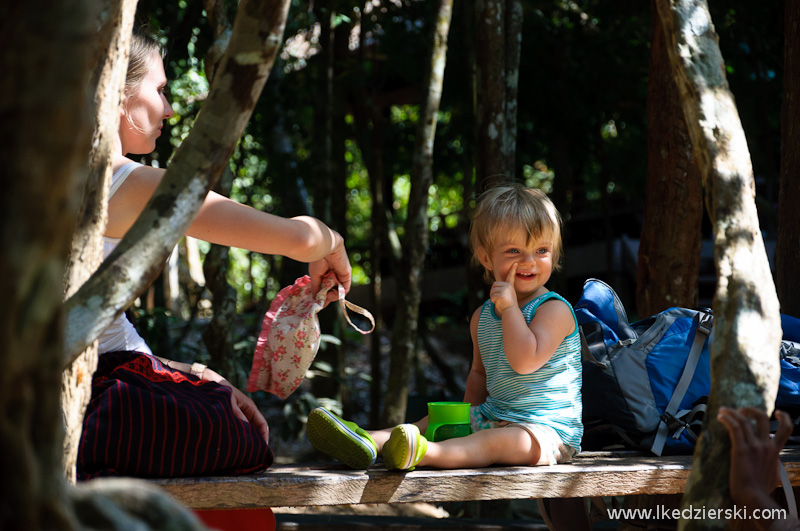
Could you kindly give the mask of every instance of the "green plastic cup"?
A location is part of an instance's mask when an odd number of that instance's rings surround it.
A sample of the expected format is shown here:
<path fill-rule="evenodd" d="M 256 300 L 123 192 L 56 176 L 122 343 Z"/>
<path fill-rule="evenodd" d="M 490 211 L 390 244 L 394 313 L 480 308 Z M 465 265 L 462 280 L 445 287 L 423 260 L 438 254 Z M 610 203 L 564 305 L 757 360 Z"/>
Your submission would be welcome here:
<path fill-rule="evenodd" d="M 438 442 L 452 438 L 465 436 L 472 433 L 470 425 L 470 403 L 464 402 L 428 402 L 428 426 L 425 433 L 425 437 L 430 441 Z"/>

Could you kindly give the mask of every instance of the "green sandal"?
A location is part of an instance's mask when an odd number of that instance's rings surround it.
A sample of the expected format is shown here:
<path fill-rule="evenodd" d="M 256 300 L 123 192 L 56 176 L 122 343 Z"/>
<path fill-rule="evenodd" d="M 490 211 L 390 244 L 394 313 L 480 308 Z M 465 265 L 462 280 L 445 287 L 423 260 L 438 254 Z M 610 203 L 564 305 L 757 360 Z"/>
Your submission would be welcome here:
<path fill-rule="evenodd" d="M 332 457 L 354 469 L 366 470 L 375 462 L 377 455 L 377 449 L 376 445 L 370 436 L 353 422 L 345 421 L 324 408 L 316 408 L 309 413 L 307 425 L 307 436 L 312 445 L 318 450 Z"/>
<path fill-rule="evenodd" d="M 418 464 L 425 455 L 427 451 L 428 443 L 427 439 L 421 434 L 417 426 L 413 424 L 402 424 L 395 427 L 392 431 L 390 437 L 383 447 L 383 459 L 388 469 L 411 470 Z"/>

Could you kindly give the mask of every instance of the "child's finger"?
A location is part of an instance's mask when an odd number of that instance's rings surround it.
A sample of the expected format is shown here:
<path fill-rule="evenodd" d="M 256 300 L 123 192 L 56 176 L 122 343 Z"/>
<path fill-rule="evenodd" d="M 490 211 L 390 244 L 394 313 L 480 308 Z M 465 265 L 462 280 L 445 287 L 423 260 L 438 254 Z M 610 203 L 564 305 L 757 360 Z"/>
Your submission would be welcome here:
<path fill-rule="evenodd" d="M 515 281 L 515 280 L 518 264 L 517 262 L 514 262 L 511 267 L 508 274 L 506 282 L 512 286 L 513 289 Z"/>

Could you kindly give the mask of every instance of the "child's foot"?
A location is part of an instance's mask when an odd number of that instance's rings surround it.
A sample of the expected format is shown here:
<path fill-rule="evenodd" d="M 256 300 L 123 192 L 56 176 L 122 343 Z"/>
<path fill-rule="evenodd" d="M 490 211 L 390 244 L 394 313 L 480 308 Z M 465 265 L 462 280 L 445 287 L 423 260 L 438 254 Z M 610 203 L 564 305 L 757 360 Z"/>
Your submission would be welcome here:
<path fill-rule="evenodd" d="M 413 424 L 402 424 L 395 427 L 392 431 L 390 437 L 383 447 L 383 458 L 387 469 L 412 470 L 426 454 L 428 445 L 428 441 L 420 432 L 417 426 Z"/>
<path fill-rule="evenodd" d="M 376 445 L 370 436 L 353 422 L 345 421 L 323 408 L 316 408 L 309 413 L 307 425 L 307 435 L 312 445 L 318 450 L 338 460 L 354 469 L 366 470 L 374 463 L 377 455 Z"/>

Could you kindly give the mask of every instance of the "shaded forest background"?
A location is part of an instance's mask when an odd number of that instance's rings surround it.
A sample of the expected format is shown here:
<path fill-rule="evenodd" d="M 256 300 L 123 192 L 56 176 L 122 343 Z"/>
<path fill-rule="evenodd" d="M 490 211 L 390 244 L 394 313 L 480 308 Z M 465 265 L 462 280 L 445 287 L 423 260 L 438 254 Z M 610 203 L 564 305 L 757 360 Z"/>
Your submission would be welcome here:
<path fill-rule="evenodd" d="M 429 194 L 430 243 L 425 266 L 419 347 L 410 395 L 420 404 L 431 398 L 459 399 L 471 353 L 466 319 L 485 296 L 485 287 L 470 265 L 466 236 L 474 197 L 488 182 L 512 178 L 548 191 L 564 216 L 566 256 L 563 271 L 549 285 L 575 303 L 585 278 L 600 277 L 616 288 L 632 315 L 650 313 L 647 308 L 637 310 L 637 246 L 643 227 L 649 158 L 648 83 L 651 76 L 652 11 L 647 2 L 523 0 L 515 155 L 509 172 L 481 176 L 476 169 L 476 117 L 474 11 L 470 2 L 455 2 L 434 153 L 434 181 Z M 320 401 L 375 425 L 387 371 L 375 360 L 387 361 L 396 294 L 393 278 L 401 255 L 416 125 L 424 92 L 423 75 L 436 1 L 357 1 L 293 2 L 285 33 L 286 42 L 220 189 L 237 200 L 283 216 L 312 214 L 343 233 L 354 268 L 355 285 L 349 299 L 370 309 L 384 325 L 375 337 L 350 336 L 333 309 L 321 313 L 323 332 L 330 335 L 314 367 L 314 376 L 285 403 L 259 392 L 253 396 L 265 410 L 283 412 L 268 417 L 274 434 L 290 438 L 299 432 L 303 414 Z M 131 312 L 157 354 L 184 361 L 205 361 L 243 388 L 262 317 L 277 291 L 305 272 L 305 265 L 237 250 L 214 249 L 202 242 L 184 241 L 160 278 Z M 732 1 L 711 2 L 710 8 L 753 162 L 761 229 L 771 253 L 776 241 L 780 168 L 783 43 L 783 3 Z M 170 3 L 140 0 L 136 19 L 166 41 L 169 93 L 175 112 L 148 163 L 164 166 L 190 128 L 209 88 L 202 66 L 215 36 L 199 0 Z M 701 229 L 707 242 L 700 254 L 696 304 L 710 306 L 714 288 L 710 225 L 704 219 Z M 420 411 L 410 404 L 408 415 L 415 418 Z"/>

